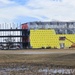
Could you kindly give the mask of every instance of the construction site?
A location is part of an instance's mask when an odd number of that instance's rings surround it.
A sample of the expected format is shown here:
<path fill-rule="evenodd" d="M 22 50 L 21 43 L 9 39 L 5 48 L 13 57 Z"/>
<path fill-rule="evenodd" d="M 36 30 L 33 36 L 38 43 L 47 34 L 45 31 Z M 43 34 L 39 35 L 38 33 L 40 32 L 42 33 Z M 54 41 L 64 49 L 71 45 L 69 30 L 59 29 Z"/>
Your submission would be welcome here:
<path fill-rule="evenodd" d="M 29 23 L 15 24 L 1 24 L 0 27 L 0 75 L 59 75 L 75 75 L 75 22 L 27 22 Z"/>
<path fill-rule="evenodd" d="M 14 49 L 36 49 L 34 48 L 39 49 L 64 49 L 75 48 L 75 22 L 59 22 L 53 21 L 51 22 L 31 22 L 20 24 L 5 24 L 7 23 L 3 24 L 0 24 L 0 49 L 2 50 L 7 49 L 5 50 Z"/>

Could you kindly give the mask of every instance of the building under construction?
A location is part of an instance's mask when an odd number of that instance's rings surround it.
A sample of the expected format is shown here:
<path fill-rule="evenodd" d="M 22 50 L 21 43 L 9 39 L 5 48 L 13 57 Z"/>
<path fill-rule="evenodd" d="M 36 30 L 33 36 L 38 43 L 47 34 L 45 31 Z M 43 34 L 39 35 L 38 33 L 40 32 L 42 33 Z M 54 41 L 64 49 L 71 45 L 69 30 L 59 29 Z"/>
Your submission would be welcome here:
<path fill-rule="evenodd" d="M 30 35 L 30 42 L 32 47 L 35 48 L 42 48 L 40 47 L 45 48 L 60 48 L 58 49 L 63 48 L 75 48 L 75 22 L 64 22 L 56 21 L 52 21 L 50 22 L 31 22 L 29 23 L 30 25 L 31 30 L 30 31 L 31 35 L 30 33 L 31 37 Z"/>
<path fill-rule="evenodd" d="M 19 25 L 17 25 L 17 26 L 13 28 L 14 27 L 10 24 L 11 25 L 6 24 L 2 24 L 0 27 L 0 49 L 21 49 L 30 48 L 30 39 L 29 41 L 30 33 L 30 29 L 29 31 L 27 23 L 23 24 L 25 25 L 21 24 L 19 28 Z M 6 25 L 7 25 L 7 26 L 6 27 Z M 14 26 L 15 26 L 15 25 L 14 24 Z"/>
<path fill-rule="evenodd" d="M 6 24 L 1 24 L 0 27 L 0 49 L 20 49 L 35 48 L 75 48 L 75 22 L 59 22 L 54 21 L 50 22 L 31 22 L 20 24 L 15 25 L 17 24 L 7 24 L 5 23 Z"/>

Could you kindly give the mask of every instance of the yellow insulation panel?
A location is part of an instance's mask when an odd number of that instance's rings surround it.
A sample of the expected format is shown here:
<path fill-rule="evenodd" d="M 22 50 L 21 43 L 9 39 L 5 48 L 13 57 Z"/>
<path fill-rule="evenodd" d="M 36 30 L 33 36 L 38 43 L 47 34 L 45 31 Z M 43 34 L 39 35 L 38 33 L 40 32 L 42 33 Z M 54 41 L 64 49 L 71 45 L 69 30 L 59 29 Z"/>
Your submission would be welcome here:
<path fill-rule="evenodd" d="M 52 29 L 47 30 L 41 29 L 37 30 L 30 30 L 30 38 L 31 46 L 34 48 L 38 48 L 51 46 L 53 49 L 55 47 L 60 48 L 60 43 L 63 42 L 65 43 L 65 47 L 70 47 L 72 43 L 71 42 L 67 40 L 63 41 L 59 41 L 59 37 L 61 36 L 65 36 L 66 37 L 70 40 L 74 42 L 75 42 L 75 34 L 64 34 L 66 35 L 60 34 L 56 34 L 54 30 Z"/>

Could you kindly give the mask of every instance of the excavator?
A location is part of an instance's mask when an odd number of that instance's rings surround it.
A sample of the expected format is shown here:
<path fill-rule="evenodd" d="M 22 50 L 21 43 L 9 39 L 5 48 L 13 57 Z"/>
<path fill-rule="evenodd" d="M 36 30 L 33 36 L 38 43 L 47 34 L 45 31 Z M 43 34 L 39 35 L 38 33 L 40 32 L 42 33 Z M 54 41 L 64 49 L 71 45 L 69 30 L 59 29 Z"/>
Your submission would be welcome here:
<path fill-rule="evenodd" d="M 65 40 L 65 39 L 72 43 L 72 45 L 68 48 L 75 48 L 75 43 L 69 39 L 64 36 L 62 37 L 60 37 L 59 40 Z"/>

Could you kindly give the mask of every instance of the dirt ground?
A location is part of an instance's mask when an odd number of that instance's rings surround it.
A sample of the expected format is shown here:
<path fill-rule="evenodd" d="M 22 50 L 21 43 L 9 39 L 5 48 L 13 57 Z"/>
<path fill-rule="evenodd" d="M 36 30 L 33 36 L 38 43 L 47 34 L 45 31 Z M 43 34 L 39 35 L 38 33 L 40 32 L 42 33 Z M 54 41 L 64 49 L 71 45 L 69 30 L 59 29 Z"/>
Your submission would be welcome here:
<path fill-rule="evenodd" d="M 23 50 L 0 50 L 0 54 L 57 54 L 60 53 L 58 54 L 65 53 L 69 53 L 67 54 L 74 53 L 75 53 L 75 49 L 27 49 Z"/>
<path fill-rule="evenodd" d="M 30 49 L 25 50 L 27 49 L 23 50 L 0 50 L 0 68 L 1 66 L 4 67 L 8 67 L 9 66 L 10 67 L 15 66 L 30 65 L 41 65 L 39 66 L 44 65 L 44 66 L 53 65 L 58 66 L 58 65 L 62 67 L 63 66 L 67 66 L 65 67 L 70 66 L 75 68 L 75 49 L 32 49 L 34 50 Z"/>

